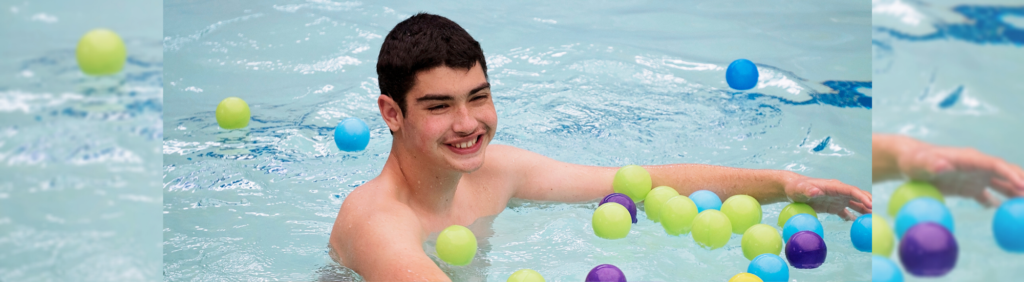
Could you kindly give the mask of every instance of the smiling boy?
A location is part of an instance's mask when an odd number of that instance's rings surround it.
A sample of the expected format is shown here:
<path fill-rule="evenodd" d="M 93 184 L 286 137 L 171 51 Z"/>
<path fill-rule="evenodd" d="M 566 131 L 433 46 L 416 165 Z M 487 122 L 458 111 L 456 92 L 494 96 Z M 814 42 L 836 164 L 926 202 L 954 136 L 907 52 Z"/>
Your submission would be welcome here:
<path fill-rule="evenodd" d="M 383 42 L 377 66 L 381 94 L 378 99 L 378 107 L 393 136 L 393 145 L 380 175 L 356 189 L 345 198 L 331 233 L 330 245 L 336 259 L 369 281 L 446 281 L 450 280 L 424 252 L 422 245 L 430 234 L 453 224 L 469 225 L 479 218 L 501 213 L 511 198 L 544 201 L 573 202 L 592 201 L 612 192 L 612 180 L 618 168 L 589 166 L 561 162 L 515 147 L 491 144 L 498 123 L 483 53 L 478 42 L 457 24 L 443 17 L 427 14 L 417 14 L 395 26 Z M 871 194 L 836 180 L 814 179 L 788 171 L 744 169 L 695 164 L 643 166 L 650 172 L 653 186 L 671 186 L 684 195 L 700 189 L 713 191 L 724 199 L 735 194 L 748 194 L 765 204 L 792 200 L 806 202 L 819 211 L 831 213 L 850 219 L 853 215 L 847 208 L 863 213 L 871 213 Z"/>

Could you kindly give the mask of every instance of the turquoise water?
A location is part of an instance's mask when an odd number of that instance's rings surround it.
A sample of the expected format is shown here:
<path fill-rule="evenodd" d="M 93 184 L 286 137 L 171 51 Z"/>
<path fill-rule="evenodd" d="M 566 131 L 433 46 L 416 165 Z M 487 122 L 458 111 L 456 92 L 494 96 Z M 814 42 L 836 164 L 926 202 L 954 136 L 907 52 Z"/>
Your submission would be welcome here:
<path fill-rule="evenodd" d="M 398 22 L 420 11 L 445 15 L 460 24 L 481 43 L 487 58 L 499 121 L 495 142 L 525 148 L 565 162 L 616 167 L 629 164 L 703 163 L 751 168 L 787 169 L 815 177 L 832 178 L 870 190 L 871 91 L 870 11 L 867 3 L 807 1 L 776 3 L 718 1 L 671 3 L 513 1 L 505 3 L 469 3 L 340 2 L 322 1 L 165 2 L 164 48 L 165 52 L 163 164 L 164 221 L 163 273 L 166 280 L 361 280 L 358 276 L 330 259 L 326 241 L 340 206 L 350 191 L 379 174 L 392 142 L 376 108 L 377 86 L 375 64 L 383 36 Z M 631 280 L 725 280 L 748 267 L 735 235 L 726 247 L 711 251 L 695 247 L 690 237 L 670 237 L 643 216 L 626 239 L 613 241 L 596 238 L 589 224 L 596 203 L 559 204 L 513 201 L 502 214 L 473 224 L 482 246 L 475 261 L 470 267 L 441 267 L 457 281 L 503 281 L 517 268 L 534 268 L 551 281 L 582 280 L 593 265 L 616 263 Z M 869 254 L 856 251 L 849 240 L 850 222 L 822 214 L 830 254 L 825 264 L 816 270 L 792 270 L 793 281 L 868 280 Z M 371 142 L 365 151 L 345 154 L 336 149 L 331 136 L 335 125 L 346 117 L 359 117 L 371 127 Z M 213 112 L 220 99 L 238 95 L 249 103 L 253 116 L 247 129 L 227 131 L 217 127 Z M 738 57 L 758 62 L 762 77 L 758 87 L 746 92 L 730 91 L 724 80 L 725 67 Z M 764 222 L 774 225 L 783 204 L 766 205 Z M 434 257 L 432 241 L 423 246 Z"/>
<path fill-rule="evenodd" d="M 872 126 L 875 132 L 901 133 L 932 143 L 950 146 L 971 147 L 1018 165 L 1024 164 L 1024 154 L 1017 141 L 1023 137 L 1019 130 L 1024 119 L 1020 108 L 1024 103 L 1024 85 L 1017 82 L 1023 73 L 1020 66 L 1024 61 L 1024 6 L 1014 1 L 988 1 L 980 3 L 964 4 L 942 1 L 927 3 L 896 1 L 875 1 L 873 6 L 875 29 L 873 33 L 873 69 L 876 90 L 882 94 L 876 95 Z M 992 234 L 992 220 L 995 210 L 983 208 L 971 199 L 949 197 L 946 201 L 954 216 L 954 228 L 960 251 L 956 267 L 945 277 L 928 281 L 1017 281 L 1023 272 L 1024 257 L 1006 252 L 998 247 Z M 874 202 L 875 207 L 886 207 L 892 193 L 900 183 L 890 182 L 875 185 Z"/>
<path fill-rule="evenodd" d="M 0 281 L 156 281 L 161 279 L 161 223 L 159 216 L 162 195 L 159 189 L 162 94 L 161 1 L 5 1 L 0 7 L 0 132 Z M 109 28 L 119 33 L 127 46 L 128 60 L 122 74 L 99 78 L 86 77 L 79 71 L 75 57 L 75 48 L 80 37 L 92 28 Z"/>

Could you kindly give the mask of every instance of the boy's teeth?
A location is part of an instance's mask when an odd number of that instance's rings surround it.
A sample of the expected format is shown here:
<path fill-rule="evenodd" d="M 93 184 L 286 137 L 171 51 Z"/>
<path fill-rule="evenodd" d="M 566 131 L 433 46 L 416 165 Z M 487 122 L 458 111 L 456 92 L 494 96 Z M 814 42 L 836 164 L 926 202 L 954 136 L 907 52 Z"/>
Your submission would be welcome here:
<path fill-rule="evenodd" d="M 467 148 L 473 146 L 475 143 L 476 139 L 474 139 L 472 140 L 467 142 L 456 144 L 455 147 L 460 148 Z"/>

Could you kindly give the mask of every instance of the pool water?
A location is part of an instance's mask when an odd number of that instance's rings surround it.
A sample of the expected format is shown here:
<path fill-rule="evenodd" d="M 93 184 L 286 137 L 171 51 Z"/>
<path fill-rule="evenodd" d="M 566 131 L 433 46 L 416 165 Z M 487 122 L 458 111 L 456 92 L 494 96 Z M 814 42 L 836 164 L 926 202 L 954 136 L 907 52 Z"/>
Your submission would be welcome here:
<path fill-rule="evenodd" d="M 932 143 L 949 146 L 971 147 L 1018 165 L 1024 164 L 1024 154 L 1017 141 L 1023 137 L 1019 130 L 1024 119 L 1019 107 L 1024 104 L 1024 85 L 1016 82 L 1023 73 L 1020 67 L 1024 60 L 1024 8 L 1019 2 L 993 1 L 986 3 L 963 4 L 945 1 L 922 3 L 907 1 L 874 1 L 873 62 L 875 87 L 881 94 L 876 96 L 872 125 L 873 131 L 904 134 Z M 1024 257 L 998 248 L 992 233 L 992 220 L 996 209 L 984 208 L 971 199 L 948 197 L 946 202 L 953 214 L 955 234 L 960 251 L 956 267 L 946 276 L 928 281 L 964 281 L 968 280 L 1001 281 L 1018 280 L 1023 271 Z M 874 207 L 885 207 L 899 182 L 886 182 L 874 186 Z M 925 280 L 906 275 L 909 281 Z M 898 263 L 898 254 L 891 257 Z"/>
<path fill-rule="evenodd" d="M 499 120 L 495 143 L 520 147 L 566 162 L 606 166 L 634 164 L 700 163 L 750 168 L 785 169 L 820 178 L 832 178 L 870 190 L 871 73 L 870 32 L 871 17 L 869 4 L 844 1 L 801 1 L 783 4 L 752 1 L 690 1 L 683 3 L 654 3 L 554 1 L 512 1 L 492 4 L 316 1 L 223 1 L 217 2 L 165 1 L 164 57 L 164 115 L 163 168 L 164 218 L 163 272 L 165 280 L 361 280 L 358 275 L 331 260 L 326 241 L 340 206 L 350 191 L 379 174 L 392 142 L 377 109 L 376 58 L 384 36 L 396 23 L 420 11 L 448 16 L 480 41 L 486 56 Z M 671 237 L 643 215 L 625 239 L 612 241 L 595 237 L 589 223 L 597 201 L 571 204 L 514 201 L 498 216 L 480 219 L 471 226 L 479 238 L 480 252 L 469 267 L 440 266 L 456 281 L 502 281 L 519 268 L 533 268 L 551 281 L 582 280 L 591 267 L 604 263 L 617 264 L 631 280 L 725 280 L 748 267 L 735 235 L 724 249 L 698 249 L 689 236 Z M 826 263 L 816 270 L 790 270 L 793 281 L 869 280 L 869 254 L 856 251 L 849 239 L 850 224 L 833 215 L 821 215 L 830 252 Z M 331 140 L 335 124 L 347 117 L 359 117 L 371 127 L 371 142 L 364 152 L 341 153 Z M 253 117 L 246 129 L 229 131 L 218 128 L 213 113 L 218 102 L 233 95 L 248 101 Z M 739 57 L 756 62 L 762 74 L 757 88 L 741 92 L 727 88 L 724 67 Z M 764 222 L 773 225 L 784 203 L 764 205 Z M 426 242 L 423 249 L 434 258 L 433 241 Z"/>
<path fill-rule="evenodd" d="M 0 7 L 0 106 L 0 281 L 159 281 L 161 277 L 161 200 L 160 181 L 162 126 L 162 50 L 161 41 L 162 17 L 160 1 L 5 1 Z M 75 51 L 79 38 L 89 30 L 103 27 L 119 33 L 126 45 L 128 57 L 123 71 L 117 75 L 98 78 L 84 76 L 77 66 Z"/>

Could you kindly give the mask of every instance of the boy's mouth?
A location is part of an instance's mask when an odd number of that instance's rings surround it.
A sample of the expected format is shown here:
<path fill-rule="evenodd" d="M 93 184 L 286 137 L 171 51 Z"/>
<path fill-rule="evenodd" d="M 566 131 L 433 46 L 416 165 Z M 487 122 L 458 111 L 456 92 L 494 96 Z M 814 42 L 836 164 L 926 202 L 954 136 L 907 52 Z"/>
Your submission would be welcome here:
<path fill-rule="evenodd" d="M 477 152 L 481 146 L 483 134 L 478 134 L 474 138 L 467 140 L 458 142 L 448 143 L 445 144 L 448 148 L 457 154 L 471 154 Z"/>

